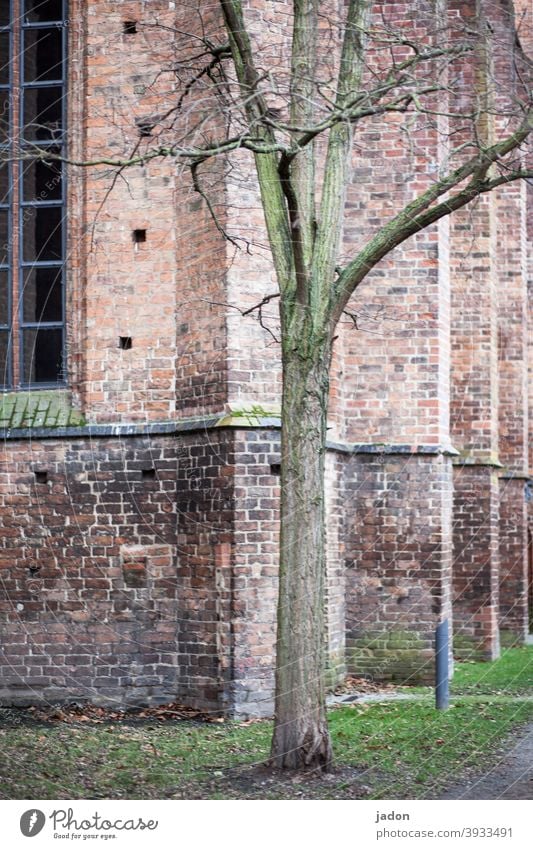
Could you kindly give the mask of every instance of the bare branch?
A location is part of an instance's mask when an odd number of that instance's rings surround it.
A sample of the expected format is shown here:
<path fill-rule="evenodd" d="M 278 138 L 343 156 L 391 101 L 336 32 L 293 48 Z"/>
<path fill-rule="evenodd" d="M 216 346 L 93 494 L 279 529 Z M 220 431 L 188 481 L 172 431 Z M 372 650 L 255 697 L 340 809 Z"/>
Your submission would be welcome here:
<path fill-rule="evenodd" d="M 283 190 L 278 170 L 278 162 L 275 152 L 279 149 L 272 130 L 261 121 L 268 111 L 266 103 L 258 89 L 258 80 L 259 76 L 254 64 L 249 38 L 244 22 L 240 0 L 220 0 L 222 10 L 241 91 L 246 99 L 245 111 L 251 126 L 258 124 L 258 135 L 264 142 L 265 146 L 273 148 L 270 155 L 256 156 L 255 161 L 270 244 L 280 288 L 288 295 L 294 288 L 294 261 L 291 246 L 291 236 Z"/>
<path fill-rule="evenodd" d="M 197 160 L 190 165 L 190 169 L 193 186 L 196 192 L 200 194 L 206 204 L 212 219 L 218 231 L 225 239 L 239 249 L 239 241 L 247 241 L 243 239 L 237 239 L 231 236 L 221 224 L 211 201 L 208 195 L 203 189 L 201 185 L 198 173 L 199 166 L 207 160 Z M 249 243 L 247 243 L 247 249 L 249 253 Z"/>
<path fill-rule="evenodd" d="M 336 323 L 355 289 L 373 267 L 388 253 L 408 238 L 446 215 L 464 206 L 476 197 L 506 183 L 533 176 L 533 171 L 510 169 L 508 173 L 491 179 L 486 179 L 489 168 L 522 144 L 533 128 L 533 109 L 520 127 L 508 138 L 491 146 L 445 177 L 421 195 L 381 229 L 378 233 L 343 270 L 333 285 L 332 294 L 333 302 L 332 323 Z M 461 184 L 470 177 L 472 178 L 463 189 L 448 197 L 438 205 L 432 206 L 433 202 Z"/>

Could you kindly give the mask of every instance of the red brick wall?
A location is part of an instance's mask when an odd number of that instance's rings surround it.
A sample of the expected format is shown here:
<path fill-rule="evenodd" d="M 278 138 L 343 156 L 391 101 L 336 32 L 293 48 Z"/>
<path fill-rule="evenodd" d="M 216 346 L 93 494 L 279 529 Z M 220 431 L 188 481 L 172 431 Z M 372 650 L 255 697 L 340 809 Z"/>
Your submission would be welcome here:
<path fill-rule="evenodd" d="M 502 645 L 522 644 L 529 630 L 528 609 L 527 514 L 527 505 L 525 499 L 525 480 L 520 477 L 504 477 L 500 480 L 501 494 L 500 521 L 500 620 Z"/>
<path fill-rule="evenodd" d="M 78 209 L 84 198 L 84 215 L 72 217 L 69 245 L 69 338 L 71 386 L 90 421 L 161 421 L 223 408 L 226 392 L 224 280 L 227 248 L 199 195 L 194 192 L 189 174 L 170 157 L 128 167 L 118 178 L 107 166 L 70 170 L 71 196 Z M 152 138 L 140 140 L 138 122 L 162 115 L 175 104 L 179 85 L 172 69 L 192 52 L 193 38 L 175 39 L 175 30 L 194 34 L 202 24 L 197 15 L 181 4 L 132 2 L 125 5 L 100 0 L 80 9 L 74 19 L 71 38 L 72 93 L 71 101 L 72 156 L 89 160 L 138 156 L 186 131 L 195 102 L 194 98 L 177 126 L 170 119 L 155 125 Z M 225 191 L 220 166 L 203 169 L 202 177 L 224 222 Z M 205 17 L 206 31 L 215 34 L 218 24 L 212 12 Z M 123 33 L 124 20 L 137 21 L 137 34 L 129 35 Z M 131 351 L 118 348 L 120 336 L 132 338 Z M 146 229 L 146 242 L 134 243 L 133 231 Z"/>
<path fill-rule="evenodd" d="M 382 261 L 362 283 L 348 307 L 357 317 L 357 331 L 348 317 L 343 322 L 344 363 L 342 383 L 344 398 L 344 435 L 349 441 L 449 445 L 449 291 L 447 223 L 443 222 L 410 239 Z M 352 176 L 348 189 L 343 254 L 348 257 L 419 193 L 432 184 L 445 139 L 434 120 L 394 114 L 362 123 L 357 129 Z M 434 8 L 430 3 L 419 4 L 416 11 L 405 4 L 384 2 L 376 5 L 376 27 L 386 26 L 390 37 L 399 32 L 408 32 L 421 43 L 431 44 L 436 37 L 433 27 Z M 384 54 L 378 50 L 370 60 L 383 65 Z"/>
<path fill-rule="evenodd" d="M 176 620 L 178 632 L 178 669 L 180 698 L 188 703 L 210 709 L 232 709 L 233 655 L 234 634 L 232 617 L 233 591 L 234 513 L 233 506 L 235 461 L 233 432 L 224 430 L 188 435 L 180 440 L 182 447 L 177 467 L 177 533 L 178 559 L 177 563 L 178 607 Z"/>
<path fill-rule="evenodd" d="M 499 655 L 499 490 L 497 474 L 498 466 L 498 368 L 497 355 L 498 281 L 497 271 L 495 202 L 493 196 L 485 196 L 466 209 L 458 211 L 451 220 L 451 390 L 450 423 L 452 443 L 460 452 L 454 470 L 453 567 L 453 597 L 454 651 L 457 656 L 493 659 Z M 484 56 L 478 57 L 476 62 L 465 68 L 464 86 L 456 92 L 456 103 L 473 103 Z M 466 136 L 457 120 L 458 142 Z"/>
<path fill-rule="evenodd" d="M 130 168 L 116 181 L 107 168 L 84 170 L 86 206 L 85 226 L 80 235 L 83 242 L 84 324 L 78 329 L 82 336 L 85 361 L 83 394 L 87 416 L 94 421 L 138 420 L 167 420 L 175 414 L 174 361 L 176 354 L 176 278 L 177 232 L 175 209 L 175 167 L 171 161 L 162 160 Z M 149 141 L 140 140 L 137 123 L 169 108 L 168 80 L 158 71 L 171 62 L 174 47 L 169 29 L 142 30 L 147 11 L 142 3 L 129 3 L 127 13 L 140 22 L 138 35 L 123 35 L 124 8 L 103 0 L 84 7 L 85 47 L 84 83 L 86 100 L 84 157 L 89 160 L 127 155 L 132 151 L 144 152 Z M 150 18 L 172 27 L 175 18 L 167 3 L 159 0 L 150 6 Z M 125 352 L 118 347 L 120 336 L 132 338 L 132 349 Z M 133 231 L 146 229 L 146 242 L 134 244 Z"/>
<path fill-rule="evenodd" d="M 490 466 L 461 464 L 454 468 L 453 553 L 453 603 L 454 649 L 455 656 L 462 659 L 483 659 L 492 660 L 499 656 L 499 516 L 499 483 L 497 470 Z"/>
<path fill-rule="evenodd" d="M 526 183 L 512 183 L 496 193 L 498 306 L 499 438 L 500 460 L 505 468 L 501 488 L 500 545 L 501 569 L 500 583 L 502 640 L 522 642 L 528 629 L 527 606 L 524 592 L 527 581 L 527 544 L 526 511 L 524 486 L 528 473 L 527 308 Z M 494 57 L 495 73 L 510 80 L 517 88 L 504 88 L 497 93 L 498 116 L 495 123 L 499 132 L 506 131 L 509 125 L 508 111 L 514 107 L 514 96 L 521 93 L 520 84 L 528 85 L 513 39 L 505 31 L 506 20 L 504 11 L 493 22 L 499 45 Z"/>
<path fill-rule="evenodd" d="M 235 527 L 233 573 L 233 595 L 232 622 L 234 637 L 233 681 L 235 710 L 246 715 L 272 715 L 276 629 L 279 515 L 279 478 L 278 467 L 280 460 L 279 432 L 270 430 L 256 431 L 237 430 L 235 434 Z"/>
<path fill-rule="evenodd" d="M 412 683 L 433 681 L 434 638 L 437 625 L 451 615 L 450 585 L 451 581 L 451 463 L 449 457 L 411 454 L 379 455 L 360 453 L 349 459 L 346 481 L 346 497 L 352 508 L 346 519 L 346 554 L 347 668 L 353 674 Z"/>
<path fill-rule="evenodd" d="M 345 642 L 349 671 L 374 677 L 431 680 L 435 625 L 450 616 L 452 549 L 452 476 L 450 442 L 465 455 L 455 470 L 454 536 L 456 648 L 490 657 L 496 654 L 497 567 L 501 560 L 501 610 L 507 639 L 520 642 L 525 632 L 526 319 L 525 304 L 526 220 L 524 188 L 514 186 L 408 241 L 377 267 L 356 293 L 349 307 L 357 319 L 343 318 L 333 360 L 329 437 L 341 443 L 327 458 L 327 647 L 330 681 L 343 673 Z M 0 603 L 3 660 L 0 699 L 20 701 L 74 697 L 136 703 L 176 698 L 213 710 L 260 716 L 271 711 L 275 645 L 279 432 L 268 428 L 204 428 L 193 432 L 123 438 L 109 436 L 5 441 L 0 486 L 0 560 L 5 593 Z M 69 380 L 72 393 L 90 423 L 164 422 L 221 411 L 227 405 L 277 407 L 280 387 L 279 344 L 254 316 L 239 314 L 276 290 L 250 157 L 236 156 L 230 162 L 200 166 L 221 227 L 246 240 L 243 251 L 224 240 L 186 170 L 167 158 L 128 168 L 114 183 L 106 166 L 70 170 L 69 311 Z M 175 38 L 171 30 L 221 37 L 215 5 L 202 9 L 203 22 L 187 3 L 76 1 L 72 4 L 70 121 L 72 157 L 91 159 L 147 150 L 135 120 L 166 112 L 193 73 L 185 64 L 194 48 L 188 35 Z M 417 192 L 430 185 L 446 148 L 447 120 L 399 115 L 373 121 L 358 130 L 342 251 L 346 259 Z M 257 51 L 272 53 L 280 86 L 290 4 L 255 0 L 247 5 Z M 386 0 L 376 5 L 376 17 L 431 43 L 434 4 L 420 0 L 415 7 Z M 216 133 L 223 115 L 207 116 L 213 104 L 202 85 L 176 127 L 157 125 L 158 141 L 176 137 L 202 116 L 199 133 Z M 277 300 L 263 311 L 264 324 L 277 336 Z M 509 51 L 495 54 L 496 71 L 510 79 Z M 494 470 L 498 452 L 508 477 L 497 482 Z M 124 19 L 138 21 L 137 35 L 123 34 Z M 34 471 L 48 470 L 50 483 L 36 483 Z M 325 78 L 332 70 L 329 52 L 320 66 Z M 132 231 L 146 229 L 146 241 L 135 244 Z M 131 350 L 119 349 L 120 336 L 132 338 Z M 493 6 L 495 29 L 504 25 Z M 459 15 L 473 8 L 457 3 Z"/>
<path fill-rule="evenodd" d="M 0 495 L 3 516 L 0 537 L 1 550 L 2 596 L 0 603 L 0 698 L 5 702 L 30 703 L 43 698 L 51 701 L 71 698 L 125 704 L 170 700 L 176 692 L 176 463 L 177 447 L 174 441 L 154 437 L 129 439 L 20 441 L 4 443 L 1 460 Z M 35 472 L 47 473 L 48 483 L 38 482 Z M 143 470 L 155 470 L 154 476 L 143 477 Z"/>
<path fill-rule="evenodd" d="M 438 452 L 450 446 L 449 424 L 450 314 L 449 243 L 448 222 L 443 222 L 408 240 L 380 263 L 362 283 L 348 306 L 356 317 L 357 328 L 347 316 L 341 326 L 343 350 L 341 396 L 343 404 L 342 435 L 351 443 L 374 444 L 374 454 L 357 453 L 349 460 L 346 473 L 346 560 L 347 664 L 351 673 L 398 679 L 430 680 L 433 674 L 433 645 L 435 626 L 450 614 L 452 459 Z M 419 193 L 431 185 L 446 142 L 443 123 L 399 114 L 367 122 L 357 129 L 352 176 L 348 190 L 343 252 L 348 257 Z M 404 4 L 383 2 L 375 11 L 383 14 L 390 35 L 399 29 L 430 45 L 436 37 L 433 5 L 423 3 L 415 10 Z M 374 62 L 383 63 L 383 52 L 375 53 Z M 423 453 L 430 447 L 436 456 Z"/>

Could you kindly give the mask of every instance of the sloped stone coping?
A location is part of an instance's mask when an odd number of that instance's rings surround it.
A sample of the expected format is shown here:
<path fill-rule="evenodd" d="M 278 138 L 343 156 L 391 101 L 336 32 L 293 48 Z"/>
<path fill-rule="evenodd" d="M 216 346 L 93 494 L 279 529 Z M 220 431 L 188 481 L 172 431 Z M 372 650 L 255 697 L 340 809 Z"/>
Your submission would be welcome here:
<path fill-rule="evenodd" d="M 29 409 L 27 401 L 17 408 L 17 413 L 6 414 L 3 421 L 9 423 L 0 428 L 0 440 L 11 440 L 76 438 L 135 437 L 158 435 L 171 435 L 225 428 L 236 429 L 281 429 L 281 419 L 275 414 L 261 415 L 256 409 L 229 412 L 173 421 L 146 423 L 115 423 L 89 424 L 84 421 L 80 413 L 69 407 L 66 393 L 62 393 L 62 398 L 39 400 L 44 393 L 27 393 L 34 399 L 30 413 L 24 411 Z M 459 453 L 453 447 L 437 445 L 420 445 L 385 443 L 345 443 L 327 440 L 326 447 L 330 450 L 347 454 L 402 455 L 436 455 L 454 456 Z M 30 419 L 32 424 L 23 426 Z M 2 402 L 7 403 L 7 395 Z M 52 396 L 58 393 L 47 393 Z M 12 408 L 8 405 L 6 411 Z"/>
<path fill-rule="evenodd" d="M 0 395 L 0 431 L 29 430 L 76 428 L 85 426 L 85 420 L 81 413 L 72 406 L 68 392 L 59 390 L 40 390 L 42 391 L 13 392 Z"/>

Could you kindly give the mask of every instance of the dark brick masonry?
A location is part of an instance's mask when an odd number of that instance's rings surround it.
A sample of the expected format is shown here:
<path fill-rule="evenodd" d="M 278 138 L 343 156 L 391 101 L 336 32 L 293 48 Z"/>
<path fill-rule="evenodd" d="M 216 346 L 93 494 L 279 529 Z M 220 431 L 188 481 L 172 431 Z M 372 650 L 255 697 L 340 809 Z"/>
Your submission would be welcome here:
<path fill-rule="evenodd" d="M 5 442 L 0 475 L 0 502 L 2 509 L 1 552 L 0 566 L 2 574 L 0 699 L 22 705 L 40 699 L 80 698 L 134 704 L 174 698 L 177 678 L 176 472 L 178 445 L 173 439 L 148 438 L 27 442 Z"/>

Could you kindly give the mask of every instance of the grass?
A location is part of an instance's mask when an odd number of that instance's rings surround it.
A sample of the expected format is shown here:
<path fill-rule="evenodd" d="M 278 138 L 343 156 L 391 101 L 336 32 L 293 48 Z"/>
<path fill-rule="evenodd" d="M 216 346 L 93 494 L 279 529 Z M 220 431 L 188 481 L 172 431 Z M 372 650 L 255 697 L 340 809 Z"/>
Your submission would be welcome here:
<path fill-rule="evenodd" d="M 458 664 L 453 678 L 451 690 L 453 694 L 459 695 L 476 694 L 493 694 L 500 693 L 505 695 L 526 694 L 533 696 L 533 647 L 528 647 L 521 648 L 503 649 L 501 658 L 497 661 L 492 663 L 464 663 Z"/>
<path fill-rule="evenodd" d="M 410 702 L 359 704 L 331 711 L 330 720 L 337 770 L 327 777 L 273 775 L 261 766 L 267 758 L 272 724 L 268 722 L 204 724 L 183 721 L 135 723 L 72 724 L 24 723 L 0 727 L 0 796 L 5 799 L 28 798 L 212 798 L 422 798 L 435 796 L 467 771 L 482 771 L 516 727 L 533 720 L 533 701 L 526 698 L 531 695 L 533 648 L 507 650 L 500 661 L 490 664 L 460 664 L 454 680 L 455 698 L 449 712 L 436 712 L 428 699 Z"/>
<path fill-rule="evenodd" d="M 333 726 L 339 763 L 355 762 L 369 770 L 370 798 L 431 798 L 464 775 L 483 770 L 500 747 L 502 740 L 518 725 L 533 720 L 533 702 L 518 701 L 511 704 L 489 701 L 483 704 L 464 699 L 456 701 L 448 712 L 437 712 L 429 705 L 415 703 L 391 704 L 374 706 L 365 714 L 354 719 L 343 711 Z"/>

